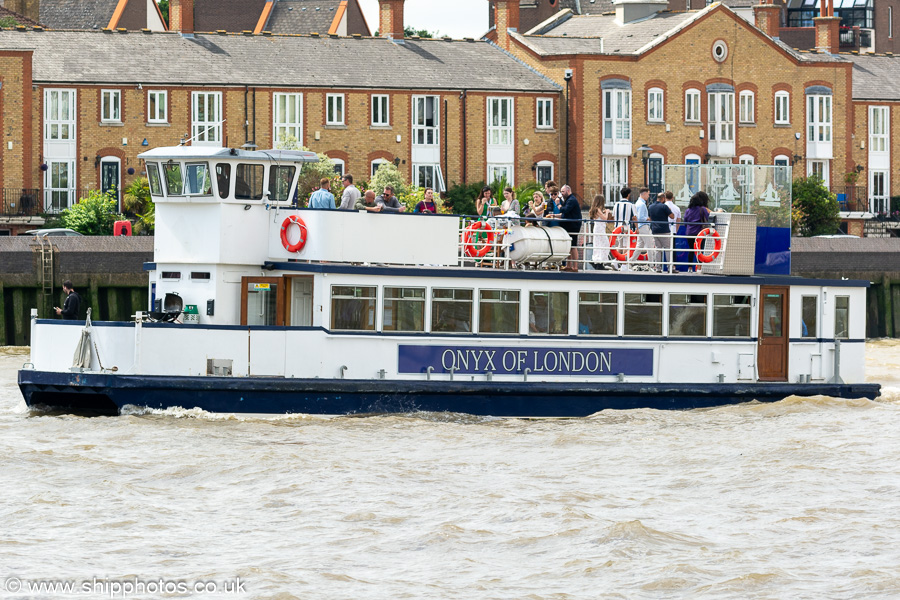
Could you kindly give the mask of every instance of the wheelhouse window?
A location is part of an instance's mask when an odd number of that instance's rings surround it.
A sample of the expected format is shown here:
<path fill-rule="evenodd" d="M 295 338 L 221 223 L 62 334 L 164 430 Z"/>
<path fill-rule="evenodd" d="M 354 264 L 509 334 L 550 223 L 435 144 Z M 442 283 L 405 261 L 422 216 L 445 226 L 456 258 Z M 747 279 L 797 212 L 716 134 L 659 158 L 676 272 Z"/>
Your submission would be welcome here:
<path fill-rule="evenodd" d="M 590 335 L 602 335 L 613 336 L 617 334 L 618 296 L 616 292 L 579 292 L 579 334 Z"/>
<path fill-rule="evenodd" d="M 383 331 L 425 332 L 425 288 L 384 287 L 382 327 Z"/>
<path fill-rule="evenodd" d="M 707 294 L 669 294 L 669 337 L 707 337 Z"/>
<path fill-rule="evenodd" d="M 147 93 L 148 102 L 147 121 L 155 124 L 168 123 L 168 92 L 165 90 L 152 90 Z"/>
<path fill-rule="evenodd" d="M 663 303 L 661 294 L 624 293 L 624 335 L 639 336 L 662 336 Z"/>
<path fill-rule="evenodd" d="M 786 91 L 779 91 L 775 93 L 775 125 L 788 125 L 790 122 L 790 94 Z"/>
<path fill-rule="evenodd" d="M 834 334 L 835 338 L 844 339 L 849 338 L 849 312 L 850 300 L 849 296 L 836 296 L 835 301 Z"/>
<path fill-rule="evenodd" d="M 520 292 L 516 290 L 481 290 L 479 296 L 479 333 L 519 333 L 519 304 Z"/>
<path fill-rule="evenodd" d="M 146 168 L 151 196 L 160 197 L 163 195 L 158 163 L 153 163 L 149 162 L 146 164 Z"/>
<path fill-rule="evenodd" d="M 568 292 L 529 292 L 529 334 L 564 335 L 568 334 L 569 307 L 568 308 L 569 296 Z"/>
<path fill-rule="evenodd" d="M 603 139 L 610 140 L 626 141 L 631 139 L 631 91 L 620 89 L 606 89 L 603 95 L 604 104 L 603 111 Z"/>
<path fill-rule="evenodd" d="M 231 164 L 227 163 L 217 163 L 215 168 L 216 172 L 218 194 L 220 198 L 225 199 L 229 197 L 231 178 Z"/>
<path fill-rule="evenodd" d="M 171 161 L 164 164 L 164 173 L 166 185 L 166 192 L 167 196 L 179 196 L 183 194 L 183 181 L 181 164 Z"/>
<path fill-rule="evenodd" d="M 331 321 L 331 330 L 375 331 L 376 286 L 337 286 L 332 286 Z"/>
<path fill-rule="evenodd" d="M 751 333 L 750 327 L 751 319 L 751 297 L 747 295 L 713 295 L 713 337 L 750 337 Z"/>
<path fill-rule="evenodd" d="M 235 198 L 241 200 L 261 200 L 263 196 L 263 187 L 264 165 L 258 164 L 238 164 L 236 169 L 235 180 Z"/>
<path fill-rule="evenodd" d="M 647 119 L 651 122 L 662 122 L 664 119 L 664 93 L 662 89 L 658 88 L 651 88 L 648 92 L 647 103 L 648 101 L 648 114 Z"/>
<path fill-rule="evenodd" d="M 208 165 L 207 163 L 188 163 L 185 167 L 185 182 L 184 191 L 185 195 L 211 195 L 212 191 L 212 187 Z"/>
<path fill-rule="evenodd" d="M 279 203 L 288 202 L 292 200 L 290 193 L 296 170 L 296 166 L 278 166 L 274 165 L 270 167 L 269 180 L 269 201 Z"/>
<path fill-rule="evenodd" d="M 755 122 L 755 94 L 751 91 L 741 91 L 739 97 L 739 119 L 740 123 L 751 124 Z"/>
<path fill-rule="evenodd" d="M 709 137 L 710 141 L 726 142 L 734 142 L 734 92 L 709 92 Z"/>
<path fill-rule="evenodd" d="M 801 337 L 806 338 L 817 338 L 817 324 L 818 298 L 814 296 L 803 296 L 801 299 Z"/>
<path fill-rule="evenodd" d="M 273 93 L 273 139 L 275 147 L 283 146 L 290 141 L 300 143 L 303 138 L 302 129 L 302 94 L 296 93 Z"/>
<path fill-rule="evenodd" d="M 222 92 L 192 92 L 192 137 L 194 145 L 222 145 Z"/>
<path fill-rule="evenodd" d="M 389 112 L 389 95 L 372 95 L 372 114 L 371 125 L 375 127 L 386 127 L 390 125 Z"/>
<path fill-rule="evenodd" d="M 101 122 L 121 122 L 121 90 L 101 90 Z"/>
<path fill-rule="evenodd" d="M 688 89 L 685 93 L 685 122 L 699 123 L 701 119 L 700 91 L 696 89 Z"/>
<path fill-rule="evenodd" d="M 436 289 L 432 290 L 432 318 L 431 329 L 435 332 L 467 333 L 472 331 L 473 300 L 473 291 L 469 289 Z"/>
<path fill-rule="evenodd" d="M 438 114 L 439 96 L 414 96 L 412 101 L 413 103 L 413 138 L 412 143 L 415 145 L 437 145 L 439 142 L 439 133 L 438 129 L 439 123 Z"/>
<path fill-rule="evenodd" d="M 537 98 L 536 103 L 537 120 L 536 127 L 539 129 L 552 129 L 554 125 L 553 122 L 553 98 Z"/>
<path fill-rule="evenodd" d="M 345 123 L 344 94 L 327 94 L 326 99 L 326 125 L 344 125 Z"/>

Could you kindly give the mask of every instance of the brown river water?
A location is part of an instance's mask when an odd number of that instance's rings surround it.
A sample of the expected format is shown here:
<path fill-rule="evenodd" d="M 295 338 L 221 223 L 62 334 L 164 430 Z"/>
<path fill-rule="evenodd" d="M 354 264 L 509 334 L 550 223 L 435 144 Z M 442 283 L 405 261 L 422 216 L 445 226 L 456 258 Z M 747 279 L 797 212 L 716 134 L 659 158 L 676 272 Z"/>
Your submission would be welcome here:
<path fill-rule="evenodd" d="M 27 359 L 27 349 L 0 349 L 0 598 L 504 599 L 898 599 L 900 587 L 900 340 L 878 340 L 867 343 L 867 376 L 885 387 L 878 401 L 790 397 L 778 402 L 689 411 L 605 411 L 585 419 L 535 420 L 479 418 L 450 414 L 333 418 L 294 416 L 253 418 L 188 410 L 144 411 L 113 418 L 38 415 L 28 411 L 15 384 L 16 371 Z"/>

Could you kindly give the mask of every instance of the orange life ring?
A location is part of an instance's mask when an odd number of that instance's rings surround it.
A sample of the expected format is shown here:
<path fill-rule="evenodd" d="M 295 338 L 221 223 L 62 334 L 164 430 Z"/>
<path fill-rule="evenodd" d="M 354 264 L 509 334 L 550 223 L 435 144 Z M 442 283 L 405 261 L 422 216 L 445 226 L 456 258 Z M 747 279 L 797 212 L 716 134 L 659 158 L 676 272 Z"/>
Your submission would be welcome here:
<path fill-rule="evenodd" d="M 477 258 L 482 258 L 493 248 L 495 234 L 490 225 L 485 221 L 477 221 L 465 229 L 463 243 L 465 254 L 470 257 Z M 477 241 L 473 241 L 477 231 L 481 230 L 488 235 L 485 242 L 482 246 L 477 247 Z"/>
<path fill-rule="evenodd" d="M 303 220 L 297 215 L 291 215 L 284 220 L 281 227 L 280 237 L 283 247 L 290 252 L 298 252 L 302 250 L 306 243 L 308 235 L 308 230 Z M 291 244 L 288 239 L 288 230 L 292 224 L 298 225 L 300 232 L 300 238 L 295 244 Z"/>
<path fill-rule="evenodd" d="M 694 247 L 698 261 L 702 263 L 710 263 L 716 259 L 720 253 L 722 245 L 722 241 L 720 236 L 717 231 L 709 228 L 704 228 L 697 236 L 695 240 Z M 713 252 L 706 254 L 703 252 L 704 240 L 709 235 L 715 242 Z"/>
<path fill-rule="evenodd" d="M 635 233 L 630 231 L 627 235 L 629 240 L 628 245 L 630 250 L 626 253 L 619 251 L 616 245 L 618 240 L 618 236 L 622 234 L 624 229 L 623 226 L 618 226 L 613 231 L 609 239 L 610 253 L 616 259 L 620 261 L 626 261 L 633 256 L 637 243 L 637 238 Z"/>

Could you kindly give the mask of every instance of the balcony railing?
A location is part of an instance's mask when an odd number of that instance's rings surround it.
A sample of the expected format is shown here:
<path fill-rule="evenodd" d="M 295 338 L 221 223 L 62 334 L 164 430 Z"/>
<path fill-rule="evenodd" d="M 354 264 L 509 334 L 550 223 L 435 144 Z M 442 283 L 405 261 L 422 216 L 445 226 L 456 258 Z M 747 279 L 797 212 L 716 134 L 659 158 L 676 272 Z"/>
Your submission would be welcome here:
<path fill-rule="evenodd" d="M 833 190 L 837 197 L 840 211 L 845 212 L 870 212 L 870 201 L 868 195 L 866 186 L 850 185 L 838 185 Z"/>
<path fill-rule="evenodd" d="M 14 188 L 0 188 L 0 216 L 7 217 L 24 217 L 37 216 L 43 214 L 56 214 L 90 194 L 90 189 L 55 192 L 49 190 Z"/>

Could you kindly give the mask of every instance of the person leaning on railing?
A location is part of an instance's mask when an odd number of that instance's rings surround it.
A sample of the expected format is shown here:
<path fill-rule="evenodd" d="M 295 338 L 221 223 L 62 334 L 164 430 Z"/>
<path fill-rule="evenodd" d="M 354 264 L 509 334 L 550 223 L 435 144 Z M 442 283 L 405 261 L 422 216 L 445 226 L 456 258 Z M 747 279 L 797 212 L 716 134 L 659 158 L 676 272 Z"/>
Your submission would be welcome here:
<path fill-rule="evenodd" d="M 709 221 L 709 197 L 704 191 L 699 191 L 691 197 L 689 205 L 687 209 L 684 213 L 685 233 L 688 243 L 688 263 L 697 264 L 696 253 L 694 249 L 695 238 Z M 697 270 L 693 266 L 689 270 Z"/>

